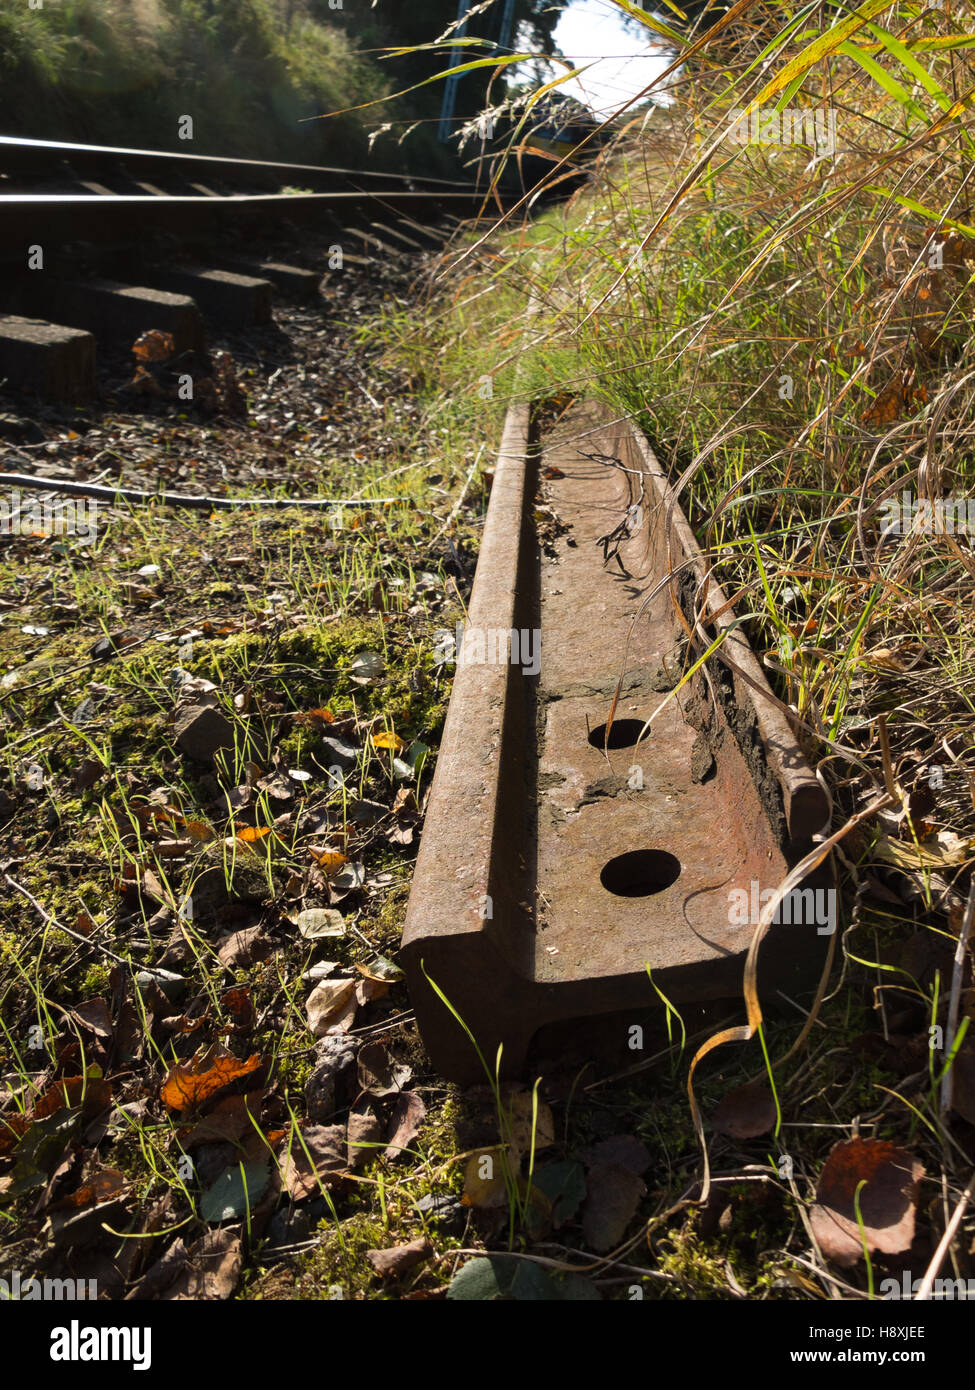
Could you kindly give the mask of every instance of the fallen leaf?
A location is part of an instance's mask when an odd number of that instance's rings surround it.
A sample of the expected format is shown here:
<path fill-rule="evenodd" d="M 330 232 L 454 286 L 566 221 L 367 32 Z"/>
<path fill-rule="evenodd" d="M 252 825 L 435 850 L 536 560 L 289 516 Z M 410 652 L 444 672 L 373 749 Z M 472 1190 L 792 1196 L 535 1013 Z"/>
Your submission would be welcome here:
<path fill-rule="evenodd" d="M 533 1185 L 545 1194 L 551 1205 L 552 1227 L 557 1230 L 573 1218 L 587 1194 L 585 1171 L 581 1163 L 569 1160 L 543 1165 L 533 1172 Z"/>
<path fill-rule="evenodd" d="M 98 1068 L 90 1068 L 87 1076 L 63 1078 L 57 1081 L 34 1103 L 31 1119 L 38 1120 L 53 1115 L 60 1109 L 80 1106 L 82 1119 L 92 1118 L 112 1103 L 112 1085 L 100 1076 Z"/>
<path fill-rule="evenodd" d="M 362 863 L 347 863 L 333 879 L 334 888 L 348 892 L 361 887 L 365 879 L 365 869 Z"/>
<path fill-rule="evenodd" d="M 314 1195 L 320 1195 L 321 1188 L 333 1186 L 348 1173 L 347 1130 L 345 1125 L 319 1126 L 311 1125 L 290 1136 L 287 1150 L 281 1157 L 281 1180 L 294 1202 L 300 1202 Z"/>
<path fill-rule="evenodd" d="M 328 878 L 332 878 L 347 862 L 347 857 L 340 852 L 328 850 L 320 850 L 309 847 L 309 853 Z"/>
<path fill-rule="evenodd" d="M 545 1150 L 554 1144 L 554 1124 L 551 1109 L 544 1101 L 537 1101 L 537 1111 L 532 1092 L 519 1090 L 510 1097 L 511 1142 L 513 1163 L 518 1167 L 522 1155 Z"/>
<path fill-rule="evenodd" d="M 254 1131 L 246 1095 L 230 1095 L 219 1100 L 208 1114 L 197 1122 L 191 1130 L 179 1132 L 180 1145 L 186 1151 L 205 1143 L 236 1143 Z"/>
<path fill-rule="evenodd" d="M 267 1160 L 244 1163 L 226 1169 L 199 1198 L 199 1213 L 202 1220 L 213 1223 L 231 1220 L 253 1210 L 268 1187 L 270 1180 L 270 1168 Z"/>
<path fill-rule="evenodd" d="M 479 1151 L 471 1155 L 466 1162 L 462 1203 L 466 1206 L 484 1209 L 499 1208 L 507 1205 L 509 1184 L 514 1185 L 517 1180 L 510 1159 L 501 1147 Z"/>
<path fill-rule="evenodd" d="M 361 684 L 366 684 L 382 675 L 385 668 L 385 662 L 382 654 L 372 651 L 365 651 L 357 655 L 350 664 L 349 672 L 353 680 Z"/>
<path fill-rule="evenodd" d="M 209 1232 L 187 1249 L 185 1265 L 175 1279 L 159 1297 L 167 1301 L 200 1300 L 225 1300 L 230 1298 L 237 1285 L 242 1265 L 241 1238 L 231 1226 Z"/>
<path fill-rule="evenodd" d="M 532 1261 L 495 1256 L 470 1260 L 453 1276 L 447 1292 L 447 1299 L 453 1301 L 601 1301 L 597 1286 L 583 1276 L 572 1273 L 556 1276 Z"/>
<path fill-rule="evenodd" d="M 356 981 L 352 978 L 335 980 L 327 979 L 318 984 L 309 996 L 305 1005 L 309 1029 L 315 1038 L 323 1037 L 334 1026 L 341 1023 L 347 1017 L 350 1001 L 354 1015 L 355 1004 L 354 993 Z"/>
<path fill-rule="evenodd" d="M 429 1259 L 434 1253 L 432 1245 L 428 1238 L 422 1237 L 409 1243 L 384 1250 L 366 1250 L 366 1258 L 379 1276 L 389 1279 L 397 1278 Z"/>
<path fill-rule="evenodd" d="M 261 926 L 257 925 L 225 936 L 217 942 L 217 954 L 220 962 L 226 969 L 245 968 L 256 962 L 266 959 L 271 953 L 271 943 L 265 935 Z"/>
<path fill-rule="evenodd" d="M 294 717 L 294 722 L 301 724 L 304 723 L 333 723 L 335 719 L 334 715 L 328 708 L 317 708 L 307 711 L 298 713 Z"/>
<path fill-rule="evenodd" d="M 627 1134 L 618 1134 L 610 1137 L 583 1151 L 579 1158 L 588 1168 L 600 1163 L 616 1163 L 639 1176 L 645 1172 L 651 1163 L 651 1157 L 647 1149 L 635 1136 Z"/>
<path fill-rule="evenodd" d="M 120 1193 L 126 1186 L 126 1179 L 122 1173 L 114 1169 L 101 1169 L 92 1175 L 82 1186 L 69 1195 L 51 1204 L 49 1211 L 79 1209 L 104 1202 Z"/>
<path fill-rule="evenodd" d="M 393 962 L 382 956 L 376 956 L 371 961 L 364 963 L 356 963 L 355 969 L 367 979 L 389 984 L 404 979 L 404 971 Z"/>
<path fill-rule="evenodd" d="M 229 1012 L 233 1019 L 235 1030 L 240 1031 L 249 1031 L 255 1026 L 257 1019 L 256 1009 L 250 989 L 243 987 L 234 987 L 224 992 L 220 997 L 221 1006 Z"/>
<path fill-rule="evenodd" d="M 301 910 L 297 917 L 297 926 L 302 937 L 311 940 L 342 936 L 346 934 L 346 925 L 344 916 L 335 909 L 323 908 Z"/>
<path fill-rule="evenodd" d="M 614 1162 L 600 1162 L 592 1167 L 587 1176 L 587 1198 L 583 1213 L 583 1231 L 587 1244 L 596 1252 L 602 1254 L 614 1248 L 622 1239 L 646 1191 L 643 1180 L 629 1168 Z"/>
<path fill-rule="evenodd" d="M 972 855 L 972 841 L 947 830 L 941 830 L 918 846 L 913 843 L 896 841 L 885 835 L 881 836 L 873 851 L 876 858 L 906 869 L 933 869 L 953 867 L 965 863 Z"/>
<path fill-rule="evenodd" d="M 390 731 L 372 735 L 371 740 L 375 748 L 382 750 L 391 750 L 396 753 L 402 752 L 407 746 L 406 742 L 394 732 Z"/>
<path fill-rule="evenodd" d="M 108 1006 L 105 999 L 99 997 L 85 1002 L 77 1006 L 71 1011 L 72 1015 L 82 1027 L 86 1028 L 100 1037 L 111 1038 L 113 1031 L 112 1024 Z"/>
<path fill-rule="evenodd" d="M 426 1116 L 426 1108 L 421 1098 L 413 1092 L 401 1092 L 394 1102 L 389 1119 L 389 1129 L 384 1157 L 388 1160 L 396 1158 L 410 1145 L 418 1133 Z"/>
<path fill-rule="evenodd" d="M 239 841 L 247 845 L 252 845 L 273 833 L 271 827 L 247 827 L 239 831 L 234 838 Z"/>
<path fill-rule="evenodd" d="M 172 334 L 158 330 L 149 330 L 141 335 L 134 343 L 131 350 L 137 359 L 142 362 L 161 362 L 167 360 L 175 354 L 175 342 Z"/>
<path fill-rule="evenodd" d="M 172 1068 L 161 1088 L 161 1099 L 171 1109 L 181 1111 L 196 1108 L 230 1084 L 257 1071 L 263 1065 L 258 1055 L 254 1054 L 245 1061 L 229 1056 L 217 1056 L 210 1065 L 204 1058 L 203 1066 L 198 1068 L 196 1062 L 186 1066 L 178 1065 Z"/>
<path fill-rule="evenodd" d="M 214 838 L 215 833 L 212 828 L 203 822 L 195 820 L 183 820 L 182 824 L 188 835 L 195 840 L 204 842 Z"/>
<path fill-rule="evenodd" d="M 841 1266 L 852 1266 L 863 1258 L 865 1242 L 867 1252 L 896 1255 L 909 1250 L 914 1237 L 916 1199 L 925 1169 L 918 1159 L 890 1141 L 855 1139 L 834 1144 L 820 1175 L 815 1202 L 810 1212 L 811 1229 L 825 1256 Z M 856 1212 L 857 1200 L 864 1228 L 862 1239 Z"/>
<path fill-rule="evenodd" d="M 770 1086 L 764 1077 L 756 1081 L 747 1083 L 734 1088 L 725 1095 L 717 1106 L 712 1119 L 712 1124 L 715 1131 L 734 1139 L 744 1140 L 754 1138 L 769 1132 L 775 1126 L 777 1110 Z"/>
<path fill-rule="evenodd" d="M 355 990 L 355 997 L 358 1004 L 363 1006 L 375 999 L 381 998 L 388 993 L 390 987 L 387 983 L 366 978 L 357 982 Z"/>
<path fill-rule="evenodd" d="M 499 1301 L 507 1296 L 514 1274 L 514 1260 L 495 1258 L 477 1258 L 466 1262 L 451 1279 L 447 1294 L 447 1300 L 470 1301 Z"/>
<path fill-rule="evenodd" d="M 381 1144 L 382 1131 L 377 1115 L 370 1109 L 353 1111 L 349 1115 L 347 1128 L 349 1168 L 356 1169 L 363 1167 L 372 1159 L 376 1157 Z"/>
<path fill-rule="evenodd" d="M 371 1042 L 363 1045 L 358 1054 L 357 1067 L 358 1080 L 361 1090 L 377 1098 L 389 1096 L 400 1092 L 412 1077 L 412 1068 L 391 1058 L 383 1042 Z"/>

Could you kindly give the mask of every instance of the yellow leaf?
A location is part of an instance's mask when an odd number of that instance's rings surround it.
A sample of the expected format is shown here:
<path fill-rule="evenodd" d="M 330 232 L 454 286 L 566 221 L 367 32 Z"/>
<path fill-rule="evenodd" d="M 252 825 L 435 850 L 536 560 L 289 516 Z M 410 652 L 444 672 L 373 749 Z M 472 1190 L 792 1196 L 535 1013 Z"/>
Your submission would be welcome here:
<path fill-rule="evenodd" d="M 348 862 L 346 856 L 339 852 L 328 850 L 319 850 L 309 847 L 309 853 L 329 878 L 335 874 Z"/>
<path fill-rule="evenodd" d="M 390 731 L 372 735 L 372 741 L 375 748 L 386 750 L 391 750 L 396 753 L 403 751 L 406 747 L 406 743 L 394 732 Z"/>

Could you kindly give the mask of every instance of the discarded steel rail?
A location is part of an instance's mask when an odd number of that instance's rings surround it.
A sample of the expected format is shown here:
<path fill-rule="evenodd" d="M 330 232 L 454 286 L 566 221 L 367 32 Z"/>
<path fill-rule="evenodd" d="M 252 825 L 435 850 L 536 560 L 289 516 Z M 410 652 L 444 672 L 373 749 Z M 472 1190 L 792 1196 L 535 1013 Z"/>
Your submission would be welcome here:
<path fill-rule="evenodd" d="M 744 962 L 760 906 L 829 817 L 829 807 L 718 584 L 706 578 L 707 566 L 650 446 L 631 422 L 611 421 L 597 406 L 576 407 L 565 426 L 539 450 L 532 441 L 529 406 L 520 404 L 507 419 L 404 931 L 403 958 L 422 1035 L 438 1071 L 461 1082 L 485 1078 L 457 1011 L 492 1073 L 501 1045 L 503 1074 L 520 1073 L 534 1038 L 552 1024 L 606 1015 L 628 1060 L 626 1012 L 662 1009 L 653 986 L 676 1008 L 741 997 Z M 818 911 L 827 894 L 802 895 L 770 930 L 760 950 L 761 991 L 799 990 L 816 982 L 833 922 Z M 681 677 L 718 638 L 732 668 L 713 655 L 681 686 Z M 701 623 L 689 643 L 696 606 Z M 622 671 L 621 693 L 606 731 Z"/>

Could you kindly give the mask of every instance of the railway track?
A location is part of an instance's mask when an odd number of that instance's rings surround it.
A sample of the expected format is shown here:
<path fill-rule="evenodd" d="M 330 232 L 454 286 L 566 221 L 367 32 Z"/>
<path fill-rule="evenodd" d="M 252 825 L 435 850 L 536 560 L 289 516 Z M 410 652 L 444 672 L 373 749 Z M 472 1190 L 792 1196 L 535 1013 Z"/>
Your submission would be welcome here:
<path fill-rule="evenodd" d="M 10 388 L 70 402 L 83 401 L 95 391 L 97 350 L 156 331 L 169 336 L 176 353 L 205 350 L 207 320 L 244 326 L 271 322 L 274 295 L 316 296 L 323 267 L 260 259 L 247 245 L 258 236 L 307 225 L 333 233 L 338 263 L 355 249 L 380 250 L 386 246 L 423 248 L 442 241 L 459 219 L 478 215 L 483 196 L 470 184 L 405 174 L 0 136 L 0 377 Z"/>

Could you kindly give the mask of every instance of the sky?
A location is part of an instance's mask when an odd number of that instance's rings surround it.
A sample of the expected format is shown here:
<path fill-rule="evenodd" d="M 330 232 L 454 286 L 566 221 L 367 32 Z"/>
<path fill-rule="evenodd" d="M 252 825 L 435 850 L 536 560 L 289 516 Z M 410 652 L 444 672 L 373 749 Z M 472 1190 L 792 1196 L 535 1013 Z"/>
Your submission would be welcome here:
<path fill-rule="evenodd" d="M 579 99 L 603 116 L 609 115 L 628 99 L 642 90 L 665 64 L 659 52 L 650 46 L 653 40 L 649 30 L 645 38 L 622 26 L 620 11 L 610 0 L 576 0 L 564 13 L 555 31 L 555 37 L 563 53 L 577 68 L 588 64 L 588 69 L 581 77 L 563 85 L 558 90 Z"/>

